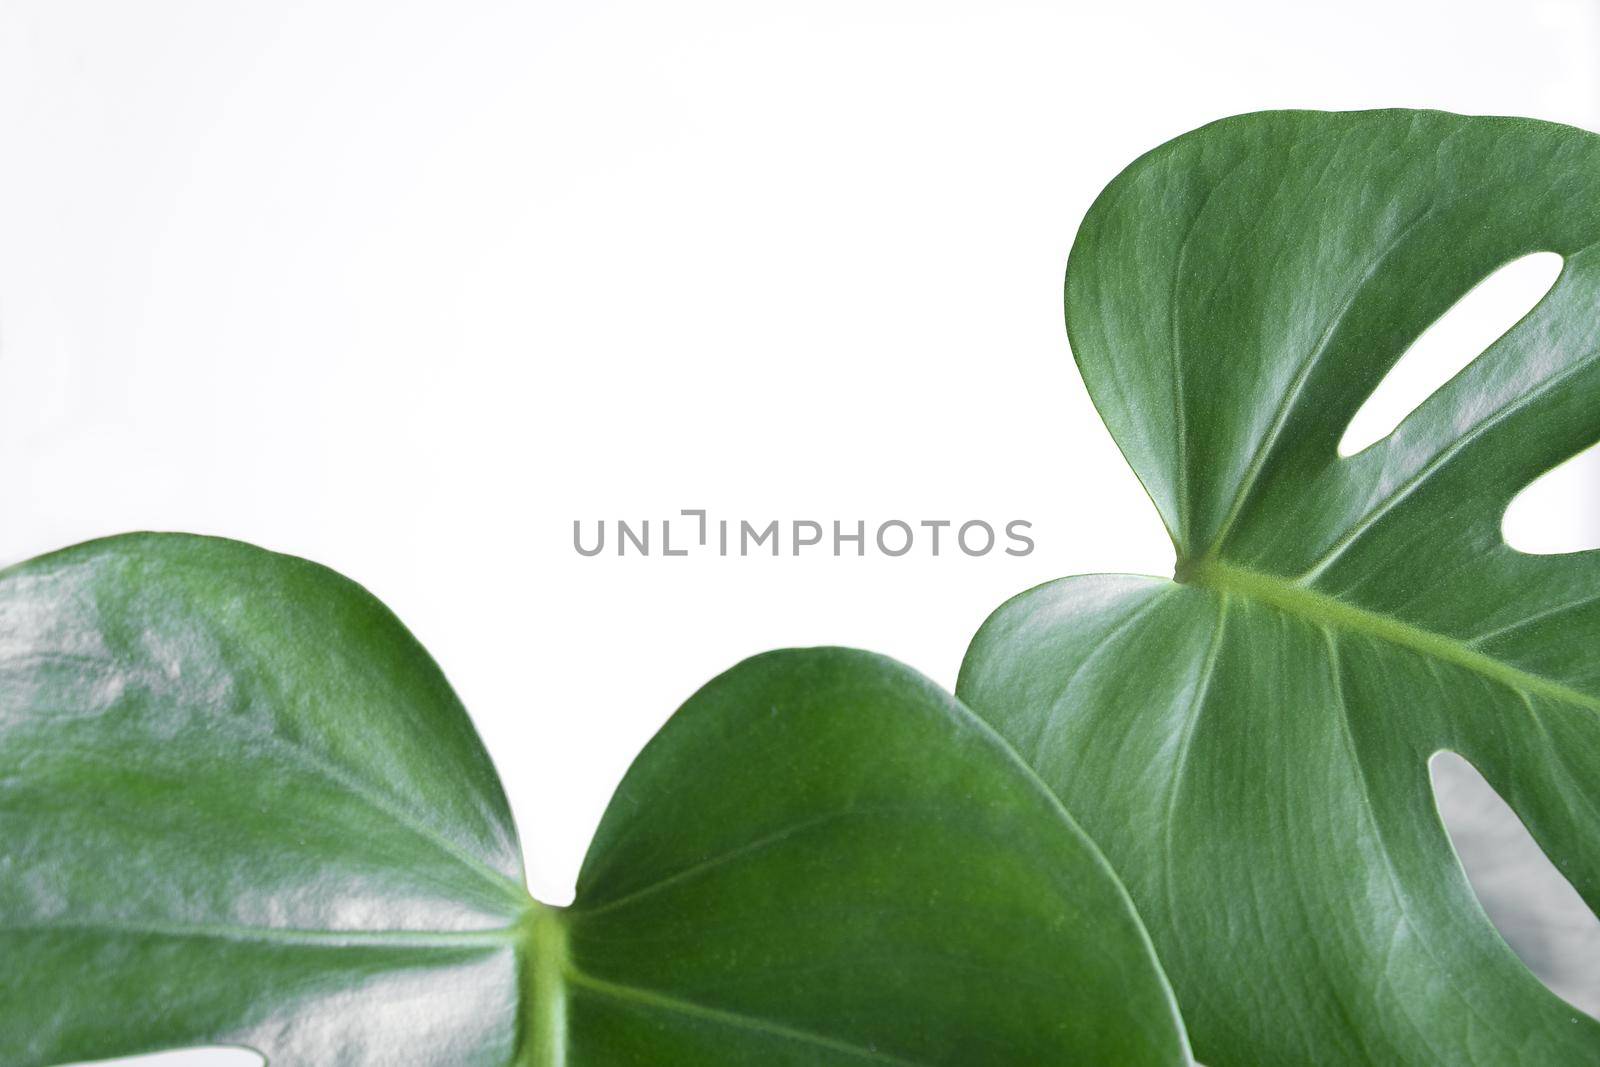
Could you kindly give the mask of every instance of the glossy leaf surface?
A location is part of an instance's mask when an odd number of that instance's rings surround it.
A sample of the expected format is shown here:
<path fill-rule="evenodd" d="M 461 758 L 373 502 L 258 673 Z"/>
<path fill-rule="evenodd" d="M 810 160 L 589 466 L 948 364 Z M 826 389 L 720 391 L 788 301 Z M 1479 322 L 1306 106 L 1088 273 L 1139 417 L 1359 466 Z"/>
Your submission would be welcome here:
<path fill-rule="evenodd" d="M 1065 308 L 1074 353 L 1101 414 L 1157 506 L 1178 550 L 1177 581 L 1109 575 L 1063 579 L 1019 596 L 992 615 L 970 647 L 957 693 L 1016 745 L 1105 851 L 1139 905 L 1180 998 L 1199 1059 L 1218 1067 L 1271 1063 L 1540 1064 L 1600 1062 L 1600 1025 L 1550 994 L 1510 952 L 1476 903 L 1433 806 L 1427 760 L 1442 748 L 1468 757 L 1507 800 L 1591 907 L 1600 904 L 1600 565 L 1593 554 L 1526 557 L 1502 543 L 1500 516 L 1519 488 L 1600 436 L 1600 137 L 1535 121 L 1392 111 L 1344 114 L 1271 112 L 1217 122 L 1143 156 L 1108 187 L 1087 216 L 1069 261 Z M 1497 266 L 1536 250 L 1562 254 L 1564 270 L 1546 299 L 1381 441 L 1346 459 L 1335 451 L 1349 419 L 1415 337 Z"/>
<path fill-rule="evenodd" d="M 224 540 L 145 534 L 78 546 L 0 574 L 0 1064 L 22 1067 L 205 1043 L 251 1046 L 277 1064 L 438 1065 L 1161 1063 L 1189 1062 L 1174 1003 L 1125 892 L 1055 799 L 987 727 L 921 676 L 882 657 L 845 650 L 783 651 L 745 662 L 694 695 L 636 761 L 602 822 L 570 909 L 545 908 L 525 895 L 516 836 L 493 768 L 438 668 L 371 595 L 322 567 Z"/>

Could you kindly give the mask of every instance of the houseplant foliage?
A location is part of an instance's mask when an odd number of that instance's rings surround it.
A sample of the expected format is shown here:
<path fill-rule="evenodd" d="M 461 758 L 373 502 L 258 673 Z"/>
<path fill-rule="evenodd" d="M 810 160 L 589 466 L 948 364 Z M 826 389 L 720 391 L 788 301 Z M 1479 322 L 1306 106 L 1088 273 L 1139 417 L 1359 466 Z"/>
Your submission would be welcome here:
<path fill-rule="evenodd" d="M 1058 802 L 986 725 L 920 675 L 878 655 L 838 649 L 776 652 L 747 661 L 708 684 L 678 711 L 631 768 L 597 831 L 570 908 L 544 907 L 526 894 L 516 836 L 495 771 L 440 671 L 396 619 L 362 588 L 317 565 L 225 540 L 140 534 L 82 545 L 0 572 L 0 1062 L 22 1067 L 205 1043 L 257 1048 L 274 1064 L 433 1065 L 1189 1063 L 1171 994 L 1125 892 Z"/>
<path fill-rule="evenodd" d="M 1600 904 L 1600 569 L 1593 552 L 1539 558 L 1512 551 L 1499 532 L 1506 505 L 1535 476 L 1600 438 L 1600 137 L 1566 127 L 1525 120 L 1392 111 L 1345 114 L 1270 112 L 1221 121 L 1153 150 L 1116 178 L 1089 211 L 1069 259 L 1065 307 L 1072 348 L 1099 411 L 1159 510 L 1177 551 L 1175 580 L 1103 575 L 1064 579 L 1025 593 L 998 609 L 971 643 L 957 694 L 1014 743 L 1106 852 L 1139 906 L 1177 991 L 1200 1060 L 1217 1067 L 1271 1063 L 1546 1064 L 1600 1061 L 1600 1025 L 1547 992 L 1503 943 L 1476 903 L 1433 804 L 1427 762 L 1445 748 L 1474 762 L 1592 908 Z M 1346 459 L 1335 448 L 1352 415 L 1416 336 L 1502 263 L 1538 250 L 1562 254 L 1563 274 L 1537 307 L 1381 441 Z"/>

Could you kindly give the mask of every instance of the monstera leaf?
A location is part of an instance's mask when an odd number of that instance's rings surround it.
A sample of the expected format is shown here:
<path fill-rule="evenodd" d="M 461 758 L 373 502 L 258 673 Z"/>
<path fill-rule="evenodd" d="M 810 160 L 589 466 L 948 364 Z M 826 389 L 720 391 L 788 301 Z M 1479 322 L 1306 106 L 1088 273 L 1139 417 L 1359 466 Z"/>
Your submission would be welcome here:
<path fill-rule="evenodd" d="M 1567 127 L 1522 120 L 1390 111 L 1352 114 L 1264 113 L 1218 122 L 1152 151 L 1114 180 L 1088 214 L 1069 261 L 1065 303 L 1071 345 L 1100 412 L 1161 513 L 1178 553 L 1175 581 L 1117 575 L 1064 579 L 1018 596 L 985 622 L 965 661 L 957 693 L 1019 749 L 1106 852 L 1139 906 L 1178 994 L 1199 1058 L 1210 1064 L 1559 1064 L 1600 1062 L 1600 1025 L 1548 993 L 1506 946 L 1474 900 L 1432 801 L 1428 762 L 1441 749 L 1457 752 L 1481 769 L 1592 908 L 1600 904 L 1600 563 L 1591 552 L 1540 558 L 1512 551 L 1499 532 L 1508 501 L 1536 475 L 1600 438 L 1600 138 Z M 1342 459 L 1336 445 L 1355 411 L 1422 330 L 1499 265 L 1536 250 L 1563 255 L 1564 271 L 1542 303 L 1376 445 Z"/>
<path fill-rule="evenodd" d="M 282 1065 L 610 1067 L 627 1064 L 1182 1064 L 1190 1061 L 1172 997 L 1124 890 L 1054 798 L 987 727 L 925 679 L 885 658 L 848 650 L 780 651 L 748 661 L 708 684 L 676 714 L 629 771 L 599 829 L 570 908 L 544 907 L 526 894 L 516 836 L 494 769 L 441 673 L 405 629 L 361 588 L 316 565 L 227 541 L 149 534 L 82 545 L 0 573 L 0 1064 L 19 1067 L 196 1044 L 248 1045 Z"/>

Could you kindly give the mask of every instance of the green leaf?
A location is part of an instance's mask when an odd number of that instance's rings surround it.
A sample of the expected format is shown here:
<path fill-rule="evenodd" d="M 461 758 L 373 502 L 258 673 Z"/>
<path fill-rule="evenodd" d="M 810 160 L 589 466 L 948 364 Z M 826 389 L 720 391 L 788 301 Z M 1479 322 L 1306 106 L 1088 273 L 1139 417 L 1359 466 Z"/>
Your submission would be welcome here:
<path fill-rule="evenodd" d="M 1600 1062 L 1600 1025 L 1549 994 L 1508 949 L 1476 903 L 1433 804 L 1427 761 L 1442 748 L 1462 754 L 1485 774 L 1592 908 L 1600 904 L 1600 572 L 1594 553 L 1532 558 L 1503 543 L 1499 520 L 1512 497 L 1534 477 L 1600 436 L 1600 138 L 1562 125 L 1391 110 L 1354 114 L 1264 113 L 1217 122 L 1148 153 L 1112 182 L 1087 215 L 1069 261 L 1065 304 L 1072 347 L 1099 410 L 1160 511 L 1178 551 L 1176 581 L 1102 575 L 1052 582 L 1004 604 L 974 638 L 957 692 L 1020 750 L 1106 852 L 1139 906 L 1177 991 L 1200 1058 L 1216 1067 L 1283 1063 L 1540 1064 Z M 1564 273 L 1536 309 L 1378 443 L 1347 459 L 1335 450 L 1350 417 L 1417 336 L 1479 281 L 1510 260 L 1538 250 L 1562 254 Z"/>
<path fill-rule="evenodd" d="M 711 682 L 675 715 L 629 771 L 599 829 L 571 908 L 543 907 L 525 894 L 515 833 L 497 778 L 465 714 L 426 652 L 374 598 L 325 568 L 228 541 L 141 534 L 76 547 L 0 573 L 0 1064 L 17 1067 L 198 1044 L 248 1045 L 280 1064 L 441 1065 L 1153 1063 L 1189 1063 L 1174 1003 L 1129 900 L 1094 847 L 1012 752 L 954 699 L 902 665 L 854 650 L 787 651 L 754 658 Z"/>

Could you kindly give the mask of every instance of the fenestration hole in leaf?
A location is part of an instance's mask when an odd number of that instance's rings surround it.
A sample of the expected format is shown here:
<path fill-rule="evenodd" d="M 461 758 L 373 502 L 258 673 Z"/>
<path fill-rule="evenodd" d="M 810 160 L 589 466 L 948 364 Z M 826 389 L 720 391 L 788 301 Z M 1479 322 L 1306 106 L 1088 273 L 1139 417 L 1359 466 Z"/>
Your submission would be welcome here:
<path fill-rule="evenodd" d="M 1600 921 L 1540 848 L 1518 817 L 1471 763 L 1451 751 L 1434 755 L 1430 768 L 1437 806 L 1461 863 L 1483 908 L 1510 947 L 1549 989 L 1588 1015 L 1600 1017 Z"/>
<path fill-rule="evenodd" d="M 1339 456 L 1350 456 L 1388 436 L 1402 420 L 1526 315 L 1554 286 L 1564 261 L 1554 252 L 1535 252 L 1512 261 L 1491 273 L 1439 318 L 1409 347 L 1354 415 L 1338 446 Z"/>
<path fill-rule="evenodd" d="M 1528 554 L 1556 554 L 1600 548 L 1600 444 L 1596 444 L 1546 472 L 1518 493 L 1505 512 L 1502 522 L 1502 536 L 1511 547 Z"/>
<path fill-rule="evenodd" d="M 67 1067 L 264 1067 L 267 1061 L 261 1056 L 251 1051 L 234 1047 L 208 1047 L 171 1051 L 69 1065 Z"/>

